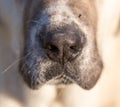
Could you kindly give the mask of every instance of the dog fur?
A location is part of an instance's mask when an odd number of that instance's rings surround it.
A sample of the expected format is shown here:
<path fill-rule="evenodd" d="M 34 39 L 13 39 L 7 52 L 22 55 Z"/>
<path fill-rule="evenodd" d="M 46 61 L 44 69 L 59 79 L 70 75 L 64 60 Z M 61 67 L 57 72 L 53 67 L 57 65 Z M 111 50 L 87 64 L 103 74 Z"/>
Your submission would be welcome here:
<path fill-rule="evenodd" d="M 36 91 L 32 91 L 26 87 L 26 86 L 17 72 L 16 72 L 18 69 L 16 64 L 11 68 L 7 70 L 3 70 L 7 67 L 13 62 L 17 59 L 18 61 L 20 54 L 22 48 L 23 50 L 23 39 L 21 35 L 23 35 L 22 26 L 22 21 L 21 17 L 23 16 L 23 11 L 21 7 L 22 6 L 23 8 L 25 4 L 24 1 L 17 1 L 17 2 L 13 0 L 7 1 L 9 0 L 0 0 L 0 35 L 0 47 L 0 66 L 1 71 L 0 78 L 0 97 L 1 107 L 8 107 L 11 105 L 9 104 L 15 105 L 15 107 L 19 106 L 28 107 L 38 106 L 43 107 L 56 106 L 73 107 L 86 107 L 90 106 L 105 107 L 119 107 L 119 101 L 120 97 L 119 90 L 119 72 L 120 56 L 119 58 L 120 38 L 119 22 L 120 16 L 120 4 L 119 0 L 114 0 L 116 1 L 109 0 L 93 1 L 94 3 L 96 2 L 97 11 L 98 15 L 98 25 L 97 40 L 99 51 L 102 57 L 104 65 L 104 68 L 103 73 L 100 79 L 97 84 L 92 90 L 88 91 L 86 91 L 82 89 L 76 85 L 72 85 L 65 88 L 61 91 L 61 89 L 59 92 L 59 88 L 56 92 L 56 87 L 52 86 L 45 86 L 40 90 Z M 59 101 L 54 101 L 55 99 L 59 99 Z M 9 99 L 10 102 L 6 103 Z M 58 96 L 57 93 L 61 93 Z"/>

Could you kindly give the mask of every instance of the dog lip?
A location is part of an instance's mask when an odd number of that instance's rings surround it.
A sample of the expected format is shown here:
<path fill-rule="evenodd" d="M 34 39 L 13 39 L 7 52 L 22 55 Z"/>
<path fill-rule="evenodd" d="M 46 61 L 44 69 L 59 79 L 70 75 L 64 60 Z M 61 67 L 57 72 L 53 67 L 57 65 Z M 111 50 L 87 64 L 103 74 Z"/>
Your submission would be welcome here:
<path fill-rule="evenodd" d="M 59 79 L 61 79 L 61 83 L 65 84 L 69 84 L 74 83 L 74 80 L 72 79 L 68 76 L 64 74 L 62 75 L 61 75 Z"/>
<path fill-rule="evenodd" d="M 69 85 L 75 83 L 76 83 L 71 77 L 66 74 L 64 74 L 66 73 L 62 71 L 63 73 L 57 76 L 52 78 L 53 79 L 48 80 L 46 84 L 51 84 L 60 86 L 58 85 Z"/>

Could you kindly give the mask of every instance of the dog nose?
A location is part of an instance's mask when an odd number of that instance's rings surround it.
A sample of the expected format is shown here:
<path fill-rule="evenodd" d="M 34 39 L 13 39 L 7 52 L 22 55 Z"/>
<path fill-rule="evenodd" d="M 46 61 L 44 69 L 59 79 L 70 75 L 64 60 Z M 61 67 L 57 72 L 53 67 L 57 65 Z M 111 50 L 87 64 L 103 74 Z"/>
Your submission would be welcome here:
<path fill-rule="evenodd" d="M 46 51 L 47 54 L 50 59 L 58 62 L 62 62 L 71 61 L 75 59 L 79 54 L 81 51 L 83 47 L 83 43 L 81 42 L 84 41 L 80 38 L 83 38 L 83 34 L 82 36 L 80 32 L 79 34 L 79 31 L 76 30 L 76 31 L 69 29 L 65 29 L 63 30 L 58 32 L 54 31 L 55 32 L 50 32 L 48 33 L 44 44 Z"/>

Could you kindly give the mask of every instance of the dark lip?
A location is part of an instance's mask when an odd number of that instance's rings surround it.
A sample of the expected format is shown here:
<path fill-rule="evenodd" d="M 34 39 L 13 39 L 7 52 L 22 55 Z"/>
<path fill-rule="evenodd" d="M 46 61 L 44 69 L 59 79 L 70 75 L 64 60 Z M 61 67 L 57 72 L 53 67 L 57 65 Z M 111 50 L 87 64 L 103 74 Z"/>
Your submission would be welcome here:
<path fill-rule="evenodd" d="M 46 82 L 48 83 L 56 85 L 58 85 L 63 84 L 61 85 L 65 84 L 64 85 L 75 83 L 77 83 L 73 80 L 75 79 L 73 79 L 68 75 L 66 70 L 64 65 L 62 69 L 61 68 L 61 73 L 60 74 L 53 77 L 49 80 Z M 55 82 L 51 83 L 49 82 L 52 80 L 58 81 L 57 83 L 53 83 Z M 62 66 L 62 65 L 61 64 L 61 66 Z M 57 70 L 56 71 L 57 73 Z"/>
<path fill-rule="evenodd" d="M 69 84 L 74 83 L 74 80 L 68 76 L 64 74 L 60 76 L 61 77 L 57 79 L 61 79 L 61 84 L 67 84 L 65 85 Z"/>
<path fill-rule="evenodd" d="M 40 79 L 39 81 L 35 81 L 34 84 L 31 85 L 31 84 L 30 80 L 25 80 L 29 86 L 29 87 L 33 89 L 37 89 L 46 84 L 59 85 L 57 86 L 62 85 L 68 85 L 73 83 L 77 83 L 78 82 L 74 82 L 76 81 L 70 77 L 66 68 L 67 68 L 67 63 L 69 62 L 67 62 L 63 64 L 56 62 L 51 61 L 47 56 L 47 58 L 45 57 L 47 59 L 46 62 L 47 60 L 52 62 L 54 64 L 50 67 L 51 68 L 46 70 L 47 72 L 43 75 L 45 75 L 44 79 L 46 80 L 42 80 Z M 55 83 L 54 83 L 54 80 L 59 82 Z M 49 81 L 53 80 L 53 82 L 52 83 Z M 30 69 L 33 70 L 35 69 Z M 22 62 L 21 64 L 23 64 Z M 27 70 L 26 68 L 25 70 Z"/>
<path fill-rule="evenodd" d="M 52 65 L 51 69 L 52 68 L 54 69 L 50 70 L 50 73 L 48 69 L 48 73 L 47 71 L 45 75 L 47 75 L 51 77 L 52 78 L 47 79 L 49 78 L 46 77 L 47 82 L 51 81 L 52 79 L 57 80 L 61 80 L 59 81 L 60 85 L 61 83 L 65 84 L 69 83 L 67 84 L 72 83 L 76 83 L 76 82 L 72 77 L 68 70 L 70 69 L 67 69 L 68 64 L 66 63 L 70 63 L 72 67 L 73 62 L 67 62 L 63 64 L 57 62 L 56 65 L 54 65 L 54 67 Z M 54 75 L 55 72 L 59 72 L 55 75 L 54 76 L 50 76 L 52 72 Z M 54 68 L 55 66 L 56 69 L 58 65 L 59 67 L 59 68 L 55 70 Z M 73 71 L 74 73 L 74 68 Z"/>
<path fill-rule="evenodd" d="M 46 84 L 50 84 L 59 86 L 60 85 L 69 85 L 75 83 L 76 83 L 71 77 L 66 74 L 65 75 L 65 71 L 64 73 L 63 70 L 61 74 L 57 76 L 52 79 L 48 80 Z M 53 80 L 53 81 L 52 82 L 52 80 Z"/>

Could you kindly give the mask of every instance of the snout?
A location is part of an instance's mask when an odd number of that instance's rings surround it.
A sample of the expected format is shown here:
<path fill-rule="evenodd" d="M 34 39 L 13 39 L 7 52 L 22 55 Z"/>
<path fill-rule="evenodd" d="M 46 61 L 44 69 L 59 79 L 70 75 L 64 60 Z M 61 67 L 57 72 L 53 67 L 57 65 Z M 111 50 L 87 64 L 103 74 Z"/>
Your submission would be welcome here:
<path fill-rule="evenodd" d="M 31 8 L 28 8 L 29 12 L 26 12 L 26 16 L 24 21 L 24 27 L 25 33 L 24 31 L 25 41 L 24 48 L 22 56 L 23 58 L 20 63 L 20 70 L 19 70 L 29 87 L 35 89 L 47 84 L 51 81 L 55 84 L 57 79 L 57 84 L 61 83 L 64 84 L 75 83 L 84 88 L 85 89 L 89 89 L 93 87 L 96 83 L 102 71 L 103 65 L 102 66 L 102 61 L 97 48 L 96 39 L 96 28 L 97 24 L 95 24 L 96 20 L 92 14 L 96 12 L 89 12 L 88 6 L 84 7 L 84 5 L 81 5 L 81 7 L 76 5 L 74 9 L 74 5 L 68 5 L 70 4 L 60 0 L 46 1 L 38 0 L 39 2 L 34 1 L 30 4 L 33 5 L 33 4 L 36 6 L 31 6 Z M 78 17 L 78 11 L 79 9 L 80 10 L 82 14 L 83 12 L 82 17 Z M 82 4 L 82 1 L 79 3 L 78 4 Z M 75 2 L 71 1 L 69 1 L 73 3 Z M 76 10 L 77 6 L 78 10 Z M 85 13 L 88 12 L 87 14 Z"/>
<path fill-rule="evenodd" d="M 84 44 L 85 44 L 85 41 L 84 34 L 78 27 L 70 25 L 66 25 L 65 27 L 59 28 L 56 30 L 48 31 L 44 30 L 45 32 L 43 33 L 47 33 L 43 41 L 44 41 L 43 43 L 43 47 L 45 50 L 45 52 L 50 59 L 54 61 L 56 61 L 60 63 L 63 63 L 64 65 L 65 62 L 74 60 L 81 52 Z"/>

